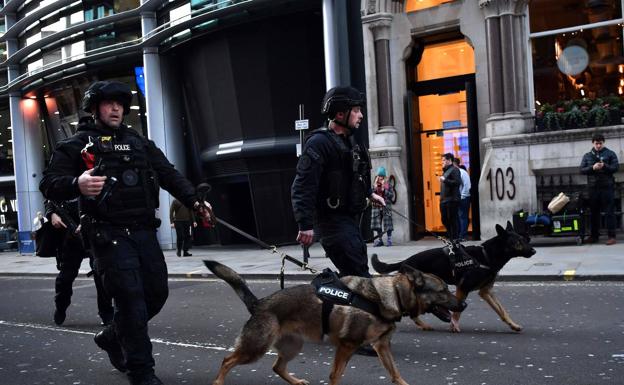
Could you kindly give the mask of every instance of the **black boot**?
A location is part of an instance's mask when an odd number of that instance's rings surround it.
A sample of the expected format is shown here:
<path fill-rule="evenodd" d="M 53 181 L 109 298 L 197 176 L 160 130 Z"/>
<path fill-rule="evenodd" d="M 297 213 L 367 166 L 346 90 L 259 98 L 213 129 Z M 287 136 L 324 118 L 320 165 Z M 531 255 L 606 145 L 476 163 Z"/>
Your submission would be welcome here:
<path fill-rule="evenodd" d="M 55 310 L 54 315 L 54 320 L 55 324 L 60 326 L 61 325 L 63 324 L 66 318 L 66 310 L 64 309 L 59 309 L 58 306 Z"/>
<path fill-rule="evenodd" d="M 122 350 L 111 329 L 108 327 L 103 330 L 95 335 L 94 340 L 97 346 L 106 352 L 112 365 L 121 372 L 125 372 L 127 369 L 125 365 L 125 361 Z"/>
<path fill-rule="evenodd" d="M 112 325 L 113 318 L 113 314 L 111 313 L 100 313 L 99 315 L 102 321 L 101 322 L 101 326 L 107 326 Z"/>
<path fill-rule="evenodd" d="M 152 374 L 146 376 L 138 377 L 140 378 L 130 377 L 129 375 L 131 385 L 164 385 L 164 384 L 156 375 L 152 373 Z"/>

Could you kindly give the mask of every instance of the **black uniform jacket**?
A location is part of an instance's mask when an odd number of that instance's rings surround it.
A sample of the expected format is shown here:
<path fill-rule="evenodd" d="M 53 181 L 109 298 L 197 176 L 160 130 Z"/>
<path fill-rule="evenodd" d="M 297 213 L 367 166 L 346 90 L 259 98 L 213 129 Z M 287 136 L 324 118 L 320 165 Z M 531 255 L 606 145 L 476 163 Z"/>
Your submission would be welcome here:
<path fill-rule="evenodd" d="M 87 168 L 81 156 L 81 151 L 89 141 L 90 136 L 114 136 L 132 135 L 140 138 L 146 142 L 147 156 L 151 166 L 158 175 L 160 186 L 169 192 L 188 207 L 192 207 L 197 200 L 194 186 L 181 174 L 175 168 L 167 159 L 161 150 L 157 148 L 153 141 L 141 137 L 134 131 L 123 125 L 118 129 L 114 130 L 96 125 L 91 121 L 87 121 L 79 126 L 75 135 L 58 143 L 39 186 L 40 190 L 46 198 L 57 201 L 66 201 L 80 196 L 77 179 Z"/>
<path fill-rule="evenodd" d="M 325 129 L 321 129 L 311 134 L 305 144 L 297 165 L 297 173 L 291 189 L 291 198 L 295 220 L 298 224 L 299 230 L 303 231 L 312 229 L 315 216 L 321 224 L 330 221 L 337 216 L 350 216 L 348 211 L 352 178 L 354 173 L 352 166 L 351 143 L 347 138 L 333 133 L 319 132 Z M 341 196 L 340 206 L 334 209 L 328 207 L 327 198 L 331 195 Z M 360 145 L 362 156 L 367 156 L 366 150 Z M 333 139 L 328 135 L 334 135 Z"/>

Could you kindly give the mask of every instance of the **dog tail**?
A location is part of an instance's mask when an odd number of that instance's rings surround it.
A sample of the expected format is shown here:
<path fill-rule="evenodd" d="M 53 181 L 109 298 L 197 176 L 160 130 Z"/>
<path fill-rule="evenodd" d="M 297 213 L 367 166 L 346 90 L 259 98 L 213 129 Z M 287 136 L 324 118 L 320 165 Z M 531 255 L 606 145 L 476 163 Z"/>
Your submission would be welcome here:
<path fill-rule="evenodd" d="M 255 307 L 258 302 L 258 298 L 253 294 L 242 277 L 232 269 L 218 262 L 210 260 L 203 260 L 204 263 L 208 269 L 231 286 L 252 315 Z"/>
<path fill-rule="evenodd" d="M 385 263 L 380 261 L 378 258 L 377 254 L 373 254 L 371 257 L 371 264 L 375 271 L 376 271 L 381 274 L 386 274 L 395 271 L 399 270 L 403 262 L 399 262 L 391 264 Z"/>

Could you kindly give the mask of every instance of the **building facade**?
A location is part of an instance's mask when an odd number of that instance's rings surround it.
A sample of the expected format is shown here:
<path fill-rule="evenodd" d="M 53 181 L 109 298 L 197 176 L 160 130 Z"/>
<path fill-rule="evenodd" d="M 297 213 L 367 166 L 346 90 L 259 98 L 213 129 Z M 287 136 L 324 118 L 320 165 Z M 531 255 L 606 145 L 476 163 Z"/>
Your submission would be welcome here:
<path fill-rule="evenodd" d="M 290 204 L 290 189 L 297 159 L 296 146 L 301 140 L 294 121 L 308 118 L 310 129 L 322 125 L 318 107 L 326 88 L 348 83 L 367 92 L 366 127 L 360 133 L 371 149 L 374 168 L 385 166 L 397 193 L 394 239 L 397 243 L 417 238 L 426 231 L 443 232 L 438 206 L 440 155 L 452 151 L 470 171 L 472 182 L 471 234 L 475 238 L 491 236 L 496 223 L 505 223 L 519 209 L 538 213 L 556 193 L 582 191 L 586 179 L 578 173 L 581 156 L 590 149 L 592 132 L 601 131 L 607 138 L 606 145 L 624 160 L 621 115 L 624 73 L 622 0 L 214 0 L 5 0 L 0 13 L 0 54 L 0 177 L 0 225 L 30 232 L 34 215 L 44 207 L 37 185 L 55 143 L 72 134 L 83 113 L 78 109 L 85 89 L 94 80 L 117 79 L 130 83 L 135 96 L 126 124 L 157 143 L 176 167 L 197 184 L 204 183 L 219 217 L 270 243 L 291 243 L 297 234 Z M 238 243 L 245 239 L 221 227 L 215 232 L 197 230 L 198 243 Z M 162 191 L 160 241 L 166 248 L 174 244 L 167 213 L 171 197 Z M 621 213 L 623 173 L 617 173 L 616 210 Z"/>
<path fill-rule="evenodd" d="M 606 138 L 606 146 L 616 152 L 621 163 L 624 159 L 621 114 L 624 74 L 622 27 L 624 23 L 622 0 L 481 0 L 477 1 L 445 0 L 364 1 L 362 7 L 369 120 L 369 138 L 375 166 L 385 166 L 396 178 L 398 198 L 396 208 L 412 219 L 412 223 L 402 219 L 394 220 L 398 239 L 412 238 L 424 230 L 443 231 L 439 210 L 439 181 L 442 154 L 452 152 L 469 169 L 472 183 L 471 231 L 475 238 L 493 236 L 495 224 L 505 224 L 516 211 L 542 212 L 551 198 L 561 192 L 571 193 L 584 191 L 587 179 L 578 172 L 582 156 L 591 149 L 591 135 L 601 131 Z M 616 173 L 616 210 L 620 228 L 624 172 Z"/>
<path fill-rule="evenodd" d="M 302 118 L 309 119 L 310 128 L 321 126 L 320 103 L 327 87 L 344 83 L 364 88 L 363 50 L 359 1 L 281 0 L 82 0 L 5 0 L 0 13 L 2 20 L 0 88 L 0 195 L 0 217 L 5 225 L 30 233 L 35 212 L 43 210 L 43 198 L 37 189 L 42 173 L 55 143 L 73 134 L 80 118 L 86 115 L 79 107 L 85 89 L 95 80 L 118 79 L 131 85 L 134 98 L 125 122 L 131 128 L 155 141 L 173 164 L 196 184 L 205 183 L 208 200 L 212 202 L 219 217 L 270 243 L 294 242 L 297 231 L 290 203 L 290 189 L 297 160 L 296 146 L 300 140 L 294 121 Z M 246 240 L 224 227 L 214 232 L 198 228 L 195 239 L 200 243 L 234 243 Z M 159 235 L 162 245 L 169 248 L 173 243 L 168 214 L 171 196 L 161 191 L 159 216 L 163 222 Z"/>

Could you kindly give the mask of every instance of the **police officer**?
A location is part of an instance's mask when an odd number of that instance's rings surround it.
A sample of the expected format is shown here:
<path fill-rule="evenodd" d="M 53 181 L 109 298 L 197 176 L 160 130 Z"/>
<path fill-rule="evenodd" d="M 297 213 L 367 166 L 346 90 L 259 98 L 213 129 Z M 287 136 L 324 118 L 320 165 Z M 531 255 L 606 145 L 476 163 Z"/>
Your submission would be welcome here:
<path fill-rule="evenodd" d="M 315 214 L 321 243 L 327 255 L 338 269 L 340 276 L 352 275 L 370 277 L 366 246 L 359 229 L 359 217 L 367 205 L 367 197 L 385 206 L 383 198 L 373 193 L 370 184 L 370 159 L 367 151 L 356 139 L 355 133 L 360 125 L 363 118 L 362 108 L 365 103 L 363 96 L 356 88 L 345 86 L 340 86 L 329 90 L 323 100 L 321 112 L 328 120 L 327 126 L 313 131 L 307 139 L 297 165 L 296 176 L 291 189 L 291 196 L 295 219 L 299 228 L 297 241 L 306 246 L 312 245 L 314 236 L 313 223 Z"/>
<path fill-rule="evenodd" d="M 55 324 L 62 325 L 66 318 L 66 311 L 70 304 L 73 292 L 72 285 L 78 275 L 80 267 L 84 258 L 88 257 L 92 269 L 93 267 L 93 260 L 83 246 L 80 236 L 78 198 L 69 201 L 57 202 L 46 200 L 45 205 L 46 215 L 53 227 L 62 231 L 58 235 L 63 238 L 59 245 L 56 256 L 58 274 L 55 281 L 55 309 L 53 317 Z M 100 275 L 94 273 L 93 276 L 97 294 L 97 301 L 98 313 L 104 326 L 110 325 L 113 318 L 113 312 L 112 299 L 108 296 L 103 288 Z"/>
<path fill-rule="evenodd" d="M 159 185 L 168 191 L 187 206 L 193 208 L 201 217 L 211 218 L 210 206 L 199 201 L 194 188 L 189 181 L 178 172 L 151 140 L 146 139 L 124 125 L 123 118 L 128 113 L 132 96 L 130 88 L 125 84 L 114 81 L 99 81 L 92 84 L 85 93 L 82 105 L 83 110 L 92 114 L 92 119 L 82 120 L 74 136 L 59 143 L 41 182 L 40 189 L 48 199 L 65 200 L 80 196 L 82 232 L 94 250 L 95 269 L 102 277 L 104 288 L 115 299 L 114 323 L 95 336 L 95 343 L 107 353 L 113 366 L 123 372 L 127 371 L 132 385 L 157 385 L 163 383 L 154 375 L 154 362 L 148 330 L 148 320 L 160 312 L 168 296 L 167 269 L 156 235 L 160 222 L 154 215 L 158 204 Z"/>

